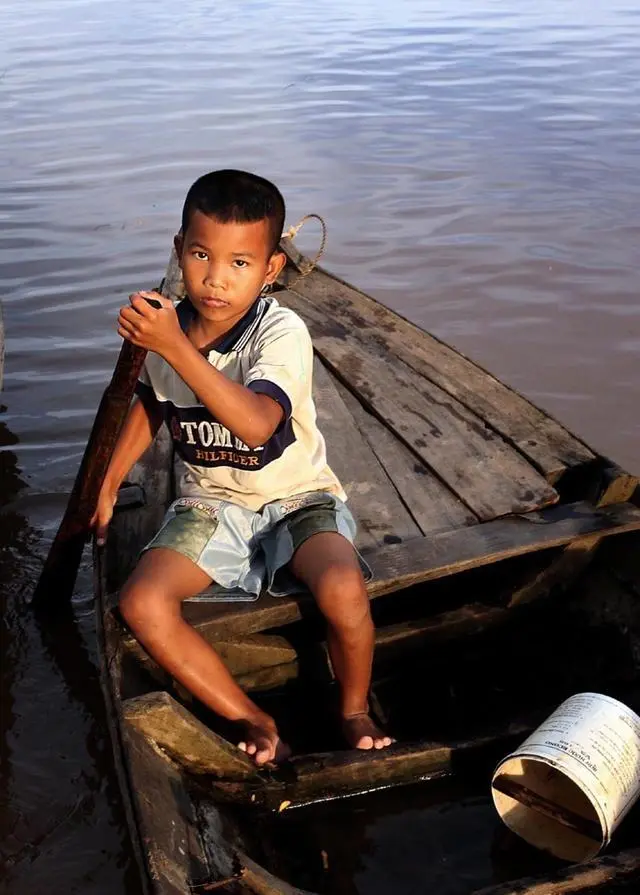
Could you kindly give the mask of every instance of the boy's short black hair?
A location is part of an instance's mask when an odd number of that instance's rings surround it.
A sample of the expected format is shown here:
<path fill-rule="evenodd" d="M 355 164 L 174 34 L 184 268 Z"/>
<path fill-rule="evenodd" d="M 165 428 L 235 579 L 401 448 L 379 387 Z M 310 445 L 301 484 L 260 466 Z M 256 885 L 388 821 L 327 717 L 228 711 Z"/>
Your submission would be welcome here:
<path fill-rule="evenodd" d="M 211 172 L 202 176 L 190 187 L 185 200 L 182 215 L 182 234 L 185 235 L 193 213 L 199 211 L 223 223 L 249 223 L 268 219 L 272 241 L 270 253 L 276 252 L 282 233 L 285 216 L 285 205 L 283 197 L 275 185 L 266 179 L 248 172 L 228 169 Z"/>

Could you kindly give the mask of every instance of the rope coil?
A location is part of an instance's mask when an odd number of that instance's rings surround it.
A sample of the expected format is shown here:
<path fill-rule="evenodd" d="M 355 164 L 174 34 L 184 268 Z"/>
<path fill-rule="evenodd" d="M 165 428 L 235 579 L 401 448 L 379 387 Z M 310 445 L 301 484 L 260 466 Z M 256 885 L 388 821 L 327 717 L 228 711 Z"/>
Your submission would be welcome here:
<path fill-rule="evenodd" d="M 322 234 L 319 248 L 315 256 L 311 261 L 300 267 L 298 277 L 286 287 L 291 290 L 299 281 L 307 276 L 314 270 L 323 254 L 325 249 L 327 238 L 327 227 L 325 221 L 319 214 L 313 213 L 308 213 L 296 224 L 283 233 L 283 238 L 288 238 L 292 241 L 308 220 L 315 219 L 320 223 L 322 230 Z"/>

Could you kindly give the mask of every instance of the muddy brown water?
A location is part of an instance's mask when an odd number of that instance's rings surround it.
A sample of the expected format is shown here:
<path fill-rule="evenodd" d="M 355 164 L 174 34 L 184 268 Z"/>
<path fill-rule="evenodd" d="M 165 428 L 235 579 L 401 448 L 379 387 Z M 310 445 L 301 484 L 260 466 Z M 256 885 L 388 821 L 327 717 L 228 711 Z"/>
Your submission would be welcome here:
<path fill-rule="evenodd" d="M 249 167 L 278 181 L 288 201 L 290 224 L 310 210 L 323 214 L 330 229 L 325 265 L 473 357 L 569 425 L 597 449 L 633 471 L 640 471 L 638 244 L 640 233 L 640 11 L 632 0 L 540 2 L 410 0 L 309 4 L 278 0 L 216 5 L 160 0 L 5 0 L 0 6 L 0 285 L 7 335 L 7 355 L 0 421 L 0 566 L 2 605 L 0 858 L 4 863 L 0 891 L 11 893 L 136 893 L 138 889 L 115 784 L 97 684 L 89 569 L 84 567 L 72 607 L 57 620 L 37 618 L 25 604 L 70 488 L 103 385 L 117 357 L 116 310 L 133 288 L 153 285 L 162 273 L 185 190 L 197 174 L 219 166 Z M 445 869 L 463 829 L 481 844 L 488 818 L 483 792 L 469 795 L 474 807 L 456 827 L 459 800 L 441 824 L 423 818 L 432 861 L 443 862 L 436 882 L 441 893 L 463 891 L 466 850 L 458 849 L 455 880 Z M 403 841 L 402 810 L 383 822 L 393 830 L 378 844 L 382 822 L 372 819 L 371 851 Z M 355 875 L 357 893 L 397 891 L 396 883 L 362 873 Z M 312 250 L 315 234 L 308 232 L 300 244 Z"/>

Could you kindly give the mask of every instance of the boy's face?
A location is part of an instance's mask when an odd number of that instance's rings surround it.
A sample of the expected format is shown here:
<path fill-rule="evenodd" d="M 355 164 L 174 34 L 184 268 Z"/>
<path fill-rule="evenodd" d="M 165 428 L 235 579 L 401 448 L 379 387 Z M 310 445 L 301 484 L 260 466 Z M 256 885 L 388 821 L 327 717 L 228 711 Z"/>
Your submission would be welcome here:
<path fill-rule="evenodd" d="M 287 260 L 281 252 L 271 253 L 271 235 L 268 220 L 263 220 L 251 223 L 223 223 L 196 210 L 192 215 L 186 234 L 176 237 L 175 244 L 187 293 L 201 318 L 219 326 L 225 331 L 241 318 L 258 296 L 265 283 L 273 283 Z"/>

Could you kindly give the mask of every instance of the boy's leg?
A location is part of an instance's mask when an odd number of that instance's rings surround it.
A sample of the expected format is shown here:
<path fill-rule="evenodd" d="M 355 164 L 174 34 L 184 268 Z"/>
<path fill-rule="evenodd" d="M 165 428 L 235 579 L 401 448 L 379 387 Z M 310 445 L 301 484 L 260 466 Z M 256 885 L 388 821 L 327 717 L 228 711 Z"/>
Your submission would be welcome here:
<path fill-rule="evenodd" d="M 291 572 L 311 590 L 326 620 L 328 645 L 334 671 L 340 685 L 342 722 L 345 736 L 352 747 L 362 749 L 383 748 L 393 741 L 379 729 L 368 714 L 368 694 L 370 686 L 374 639 L 374 631 L 368 595 L 356 553 L 351 543 L 337 532 L 317 532 L 304 541 L 294 554 L 290 564 Z"/>
<path fill-rule="evenodd" d="M 158 547 L 145 552 L 122 590 L 119 609 L 136 637 L 155 660 L 204 704 L 225 718 L 241 723 L 245 731 L 245 742 L 238 745 L 254 757 L 257 764 L 286 758 L 290 750 L 280 741 L 274 720 L 260 709 L 240 688 L 212 647 L 181 616 L 181 602 L 199 592 L 211 583 L 211 578 L 187 557 L 172 549 Z"/>

